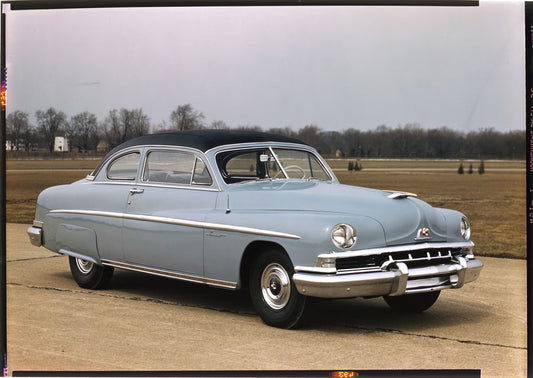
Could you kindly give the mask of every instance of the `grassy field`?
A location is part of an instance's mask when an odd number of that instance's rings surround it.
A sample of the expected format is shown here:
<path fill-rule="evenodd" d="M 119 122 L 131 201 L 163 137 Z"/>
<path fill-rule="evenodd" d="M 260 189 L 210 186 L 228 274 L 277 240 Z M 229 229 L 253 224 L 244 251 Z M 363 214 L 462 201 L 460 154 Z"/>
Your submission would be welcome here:
<path fill-rule="evenodd" d="M 363 170 L 358 172 L 348 171 L 348 160 L 331 159 L 329 162 L 341 182 L 345 184 L 389 190 L 407 191 L 417 193 L 419 198 L 434 206 L 454 209 L 465 213 L 469 218 L 472 226 L 473 240 L 476 244 L 475 251 L 477 255 L 522 258 L 526 257 L 526 170 L 524 161 L 485 161 L 485 174 L 480 176 L 477 172 L 479 161 L 463 161 L 465 175 L 456 174 L 460 161 L 403 160 L 361 160 Z M 49 186 L 73 182 L 86 176 L 97 164 L 98 160 L 21 161 L 7 161 L 7 199 L 6 203 L 7 221 L 17 223 L 31 223 L 34 217 L 35 203 L 39 192 Z M 466 174 L 471 162 L 473 166 L 474 174 Z"/>

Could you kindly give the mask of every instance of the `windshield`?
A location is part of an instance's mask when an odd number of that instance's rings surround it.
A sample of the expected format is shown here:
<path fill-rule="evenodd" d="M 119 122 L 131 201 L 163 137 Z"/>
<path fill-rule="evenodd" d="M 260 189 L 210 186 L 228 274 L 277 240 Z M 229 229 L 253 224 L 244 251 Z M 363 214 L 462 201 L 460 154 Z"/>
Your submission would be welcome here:
<path fill-rule="evenodd" d="M 295 149 L 283 148 L 259 148 L 253 149 L 223 152 L 217 155 L 217 164 L 226 183 L 235 183 L 252 180 L 271 179 L 307 179 L 332 180 L 327 171 L 315 155 L 307 151 Z"/>

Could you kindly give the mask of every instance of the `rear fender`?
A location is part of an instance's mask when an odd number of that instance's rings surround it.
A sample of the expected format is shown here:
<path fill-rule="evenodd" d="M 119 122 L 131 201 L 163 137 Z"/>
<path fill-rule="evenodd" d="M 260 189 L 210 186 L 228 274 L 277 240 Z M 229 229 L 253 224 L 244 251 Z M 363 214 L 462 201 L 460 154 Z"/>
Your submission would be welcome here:
<path fill-rule="evenodd" d="M 96 233 L 91 229 L 70 224 L 60 224 L 57 229 L 55 240 L 58 252 L 64 254 L 86 260 L 97 264 L 101 264 L 100 258 L 97 247 Z"/>

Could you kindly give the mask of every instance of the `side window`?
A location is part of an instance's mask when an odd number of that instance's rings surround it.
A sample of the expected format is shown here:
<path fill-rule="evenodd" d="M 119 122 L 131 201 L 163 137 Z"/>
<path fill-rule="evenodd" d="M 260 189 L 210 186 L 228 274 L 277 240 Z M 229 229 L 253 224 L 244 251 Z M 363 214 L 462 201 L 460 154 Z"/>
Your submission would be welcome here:
<path fill-rule="evenodd" d="M 189 185 L 193 184 L 202 185 L 211 185 L 212 182 L 211 177 L 202 161 L 190 153 L 167 151 L 153 151 L 148 154 L 143 175 L 143 181 L 170 184 L 174 184 Z"/>
<path fill-rule="evenodd" d="M 258 149 L 245 152 L 239 151 L 230 151 L 221 153 L 217 155 L 217 164 L 222 175 L 226 183 L 236 183 L 251 180 L 255 180 L 280 176 L 279 175 L 281 172 L 275 160 L 270 154 L 269 150 L 263 149 Z"/>
<path fill-rule="evenodd" d="M 114 180 L 135 180 L 137 176 L 137 172 L 139 164 L 140 154 L 139 152 L 135 152 L 120 157 L 111 162 L 107 170 L 107 178 Z"/>
<path fill-rule="evenodd" d="M 226 172 L 231 176 L 240 176 L 244 177 L 247 176 L 252 177 L 256 177 L 257 154 L 256 150 L 252 152 L 239 154 L 238 156 L 233 157 L 226 163 L 225 168 Z"/>
<path fill-rule="evenodd" d="M 192 183 L 198 185 L 203 185 L 210 186 L 213 182 L 211 177 L 207 169 L 207 168 L 202 160 L 198 158 L 196 158 L 194 174 Z"/>

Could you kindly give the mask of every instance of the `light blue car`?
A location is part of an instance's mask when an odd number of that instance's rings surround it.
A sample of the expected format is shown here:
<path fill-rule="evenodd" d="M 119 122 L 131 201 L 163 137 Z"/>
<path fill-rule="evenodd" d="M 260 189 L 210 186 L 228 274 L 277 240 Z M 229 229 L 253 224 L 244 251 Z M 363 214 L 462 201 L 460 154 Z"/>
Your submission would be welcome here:
<path fill-rule="evenodd" d="M 38 198 L 34 225 L 27 230 L 32 243 L 69 256 L 71 272 L 79 286 L 90 289 L 104 288 L 109 283 L 115 267 L 234 290 L 249 287 L 252 302 L 264 322 L 275 327 L 291 328 L 297 325 L 303 314 L 307 297 L 340 298 L 383 296 L 390 306 L 401 311 L 424 311 L 438 299 L 441 289 L 458 288 L 478 278 L 483 264 L 473 256 L 469 222 L 464 215 L 456 211 L 434 208 L 409 193 L 389 192 L 340 184 L 331 170 L 315 149 L 293 138 L 263 133 L 221 130 L 199 130 L 148 135 L 130 140 L 112 150 L 86 178 L 68 185 L 55 186 L 44 190 Z"/>

